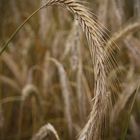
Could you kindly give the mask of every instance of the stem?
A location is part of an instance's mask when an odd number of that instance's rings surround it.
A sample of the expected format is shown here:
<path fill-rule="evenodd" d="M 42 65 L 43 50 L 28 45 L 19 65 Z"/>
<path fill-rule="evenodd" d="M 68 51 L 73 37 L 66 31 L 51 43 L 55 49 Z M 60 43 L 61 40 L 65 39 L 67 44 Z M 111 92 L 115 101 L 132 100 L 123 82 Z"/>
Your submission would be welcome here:
<path fill-rule="evenodd" d="M 8 47 L 8 45 L 10 42 L 17 34 L 24 25 L 37 13 L 42 9 L 47 6 L 46 5 L 46 4 L 42 6 L 32 13 L 20 26 L 19 24 L 19 27 L 15 30 L 14 34 L 13 32 L 12 34 L 6 43 L 3 45 L 1 50 L 0 51 L 0 55 L 2 55 L 2 54 Z"/>

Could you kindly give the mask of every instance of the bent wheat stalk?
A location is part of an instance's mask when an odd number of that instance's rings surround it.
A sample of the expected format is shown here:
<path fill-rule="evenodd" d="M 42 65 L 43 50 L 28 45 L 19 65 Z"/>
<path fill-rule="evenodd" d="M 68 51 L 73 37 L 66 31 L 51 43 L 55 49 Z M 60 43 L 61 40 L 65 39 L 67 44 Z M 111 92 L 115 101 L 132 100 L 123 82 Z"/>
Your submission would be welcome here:
<path fill-rule="evenodd" d="M 67 121 L 69 133 L 70 137 L 71 137 L 73 132 L 72 131 L 72 125 L 73 121 L 72 119 L 72 115 L 71 110 L 72 112 L 71 103 L 71 88 L 69 84 L 69 81 L 67 77 L 67 74 L 63 66 L 60 62 L 53 58 L 48 58 L 48 60 L 53 62 L 57 67 L 59 72 L 60 82 L 62 90 L 63 99 L 64 99 L 65 112 L 65 116 Z"/>
<path fill-rule="evenodd" d="M 105 139 L 105 135 L 106 133 L 101 130 L 105 127 L 107 128 L 104 130 L 109 130 L 108 122 L 107 120 L 109 113 L 111 109 L 111 94 L 109 91 L 108 85 L 106 84 L 108 72 L 110 71 L 110 67 L 113 63 L 112 62 L 112 58 L 114 58 L 107 55 L 110 53 L 107 53 L 105 48 L 104 47 L 106 43 L 105 39 L 103 37 L 104 32 L 101 26 L 93 16 L 93 15 L 80 1 L 76 0 L 49 0 L 46 4 L 41 7 L 34 12 L 15 32 L 4 46 L 0 52 L 1 55 L 6 48 L 10 41 L 16 34 L 24 25 L 27 21 L 41 9 L 45 7 L 55 5 L 59 5 L 66 8 L 72 12 L 78 21 L 86 35 L 89 44 L 89 48 L 93 61 L 94 71 L 95 83 L 94 87 L 95 91 L 94 90 L 95 95 L 94 102 L 90 116 L 88 121 L 86 125 L 80 135 L 79 140 L 101 140 Z M 108 51 L 112 51 L 110 50 L 108 49 Z"/>
<path fill-rule="evenodd" d="M 57 132 L 53 126 L 49 123 L 50 124 L 47 124 L 41 127 L 37 133 L 35 134 L 31 140 L 39 140 L 48 139 L 50 138 L 46 137 L 50 135 L 52 139 L 52 135 L 54 139 L 59 140 L 60 140 L 59 136 L 58 136 Z"/>

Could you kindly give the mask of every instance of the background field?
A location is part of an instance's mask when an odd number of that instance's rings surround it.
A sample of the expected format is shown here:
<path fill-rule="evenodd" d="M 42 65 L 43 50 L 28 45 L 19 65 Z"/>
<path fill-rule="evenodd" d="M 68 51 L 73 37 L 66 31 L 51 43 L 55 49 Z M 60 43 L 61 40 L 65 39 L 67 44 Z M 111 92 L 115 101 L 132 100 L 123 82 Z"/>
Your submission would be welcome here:
<path fill-rule="evenodd" d="M 94 95 L 94 74 L 92 60 L 85 35 L 82 31 L 80 26 L 69 11 L 61 7 L 53 6 L 42 10 L 27 23 L 25 25 L 10 43 L 8 48 L 0 57 L 0 140 L 27 140 L 31 139 L 36 140 L 55 140 L 54 132 L 51 127 L 54 127 L 61 140 L 75 140 L 79 135 L 80 131 L 86 123 L 92 107 Z M 84 0 L 90 4 L 85 4 L 92 10 L 99 22 L 109 30 L 108 33 L 110 37 L 104 36 L 107 40 L 108 43 L 113 40 L 117 44 L 113 44 L 112 47 L 119 46 L 119 51 L 114 51 L 114 56 L 117 62 L 118 66 L 111 70 L 108 76 L 108 83 L 112 88 L 112 92 L 116 95 L 115 99 L 112 97 L 113 105 L 112 111 L 109 116 L 110 124 L 110 136 L 107 140 L 135 140 L 140 140 L 140 90 L 136 90 L 140 84 L 140 0 Z M 28 16 L 45 2 L 40 0 L 0 0 L 0 47 L 4 43 L 15 30 Z M 116 86 L 112 85 L 112 83 L 120 83 Z M 47 126 L 48 122 L 52 125 Z M 47 132 L 48 136 L 44 138 Z M 52 132 L 48 129 L 51 128 Z"/>

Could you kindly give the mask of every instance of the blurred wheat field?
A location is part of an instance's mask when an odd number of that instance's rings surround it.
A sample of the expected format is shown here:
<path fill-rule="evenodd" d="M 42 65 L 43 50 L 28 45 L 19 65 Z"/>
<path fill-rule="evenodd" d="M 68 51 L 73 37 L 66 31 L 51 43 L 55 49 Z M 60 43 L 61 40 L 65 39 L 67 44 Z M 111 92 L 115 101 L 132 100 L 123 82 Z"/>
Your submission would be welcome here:
<path fill-rule="evenodd" d="M 42 7 L 20 30 L 8 43 L 7 48 L 0 55 L 0 140 L 92 140 L 140 140 L 140 88 L 139 90 L 140 82 L 140 0 L 48 0 L 40 0 L 36 1 L 30 0 L 0 0 L 0 51 L 12 34 L 35 10 L 42 6 Z"/>

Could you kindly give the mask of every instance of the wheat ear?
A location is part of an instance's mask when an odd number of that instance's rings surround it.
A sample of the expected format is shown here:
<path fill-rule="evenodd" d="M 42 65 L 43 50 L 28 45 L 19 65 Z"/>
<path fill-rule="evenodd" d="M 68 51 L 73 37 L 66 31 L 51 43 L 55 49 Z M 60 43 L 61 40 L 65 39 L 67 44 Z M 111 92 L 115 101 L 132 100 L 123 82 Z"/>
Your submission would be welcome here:
<path fill-rule="evenodd" d="M 108 88 L 106 84 L 107 78 L 108 69 L 107 66 L 107 62 L 110 62 L 109 58 L 106 54 L 106 52 L 104 46 L 104 40 L 102 37 L 100 23 L 99 25 L 95 19 L 93 19 L 93 16 L 89 10 L 78 1 L 70 0 L 50 0 L 47 5 L 59 5 L 63 6 L 67 8 L 74 13 L 82 28 L 86 35 L 90 48 L 91 55 L 93 59 L 94 70 L 95 82 L 95 87 L 94 85 L 95 91 L 95 97 L 93 107 L 91 112 L 90 117 L 85 127 L 80 135 L 79 140 L 100 140 L 104 138 L 105 134 L 102 130 L 102 128 L 107 127 L 107 119 L 111 105 L 111 95 L 109 91 L 108 93 Z"/>
<path fill-rule="evenodd" d="M 93 16 L 89 10 L 78 1 L 70 0 L 50 0 L 47 5 L 59 5 L 63 6 L 67 8 L 74 13 L 82 28 L 86 35 L 90 48 L 91 55 L 93 59 L 94 70 L 95 82 L 95 87 L 94 85 L 95 91 L 95 97 L 93 107 L 88 121 L 79 138 L 79 140 L 99 140 L 103 139 L 105 134 L 102 130 L 103 127 L 107 127 L 107 119 L 111 104 L 111 95 L 109 91 L 108 93 L 108 88 L 106 84 L 107 79 L 107 75 L 108 69 L 106 68 L 107 66 L 108 59 L 109 59 L 107 55 L 104 47 L 104 43 L 105 43 L 102 37 L 101 30 L 101 28 L 95 19 L 93 19 Z"/>

